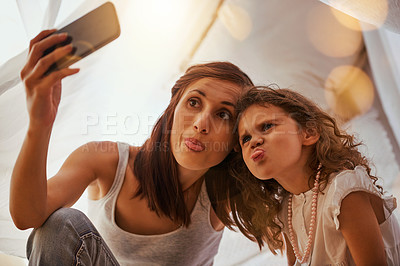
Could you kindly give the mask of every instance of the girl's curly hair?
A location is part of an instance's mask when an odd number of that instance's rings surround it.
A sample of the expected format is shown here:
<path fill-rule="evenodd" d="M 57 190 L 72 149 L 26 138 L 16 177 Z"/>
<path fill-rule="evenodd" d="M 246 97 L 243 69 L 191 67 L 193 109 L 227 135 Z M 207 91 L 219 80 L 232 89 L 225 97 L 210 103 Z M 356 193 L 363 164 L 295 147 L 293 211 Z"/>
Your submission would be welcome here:
<path fill-rule="evenodd" d="M 340 130 L 335 119 L 322 110 L 314 103 L 298 93 L 288 89 L 276 89 L 266 86 L 259 86 L 251 89 L 242 96 L 237 105 L 237 114 L 241 115 L 249 107 L 253 105 L 268 106 L 275 106 L 280 108 L 296 121 L 300 130 L 308 130 L 319 133 L 320 137 L 317 143 L 313 145 L 313 151 L 307 163 L 313 173 L 309 178 L 310 187 L 312 187 L 313 179 L 316 173 L 320 162 L 322 165 L 320 179 L 320 191 L 324 190 L 331 174 L 354 168 L 358 165 L 364 166 L 376 186 L 383 192 L 382 188 L 375 183 L 379 178 L 372 176 L 368 160 L 356 149 L 362 142 L 356 142 L 354 137 Z M 261 249 L 265 242 L 275 255 L 277 250 L 283 251 L 282 223 L 278 218 L 278 214 L 281 209 L 282 200 L 289 194 L 276 180 L 272 179 L 263 181 L 258 179 L 252 175 L 245 165 L 241 153 L 239 151 L 228 165 L 230 175 L 234 177 L 234 186 L 237 193 L 232 193 L 232 189 L 228 189 L 232 194 L 226 197 L 230 207 L 231 217 L 228 212 L 221 216 L 221 212 L 217 213 L 224 223 L 237 226 L 249 239 L 257 241 Z"/>

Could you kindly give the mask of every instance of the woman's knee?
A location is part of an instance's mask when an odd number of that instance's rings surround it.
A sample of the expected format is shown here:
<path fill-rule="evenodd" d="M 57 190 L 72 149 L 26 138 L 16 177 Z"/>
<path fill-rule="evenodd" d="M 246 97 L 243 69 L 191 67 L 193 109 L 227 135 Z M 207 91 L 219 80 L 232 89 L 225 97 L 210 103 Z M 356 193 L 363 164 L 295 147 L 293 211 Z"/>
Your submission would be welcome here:
<path fill-rule="evenodd" d="M 61 222 L 69 220 L 74 220 L 84 218 L 84 219 L 87 218 L 85 214 L 82 212 L 76 209 L 70 208 L 61 208 L 57 210 L 50 215 L 46 222 L 50 221 L 51 222 Z"/>
<path fill-rule="evenodd" d="M 43 233 L 48 233 L 56 237 L 52 234 L 59 234 L 65 230 L 69 231 L 75 227 L 77 223 L 81 226 L 82 223 L 85 224 L 89 222 L 89 220 L 85 214 L 78 210 L 70 208 L 61 208 L 52 213 L 45 222 L 39 229 Z"/>
<path fill-rule="evenodd" d="M 95 228 L 85 214 L 78 210 L 70 208 L 61 208 L 51 214 L 42 226 L 33 230 L 28 240 L 27 247 L 27 251 L 28 259 L 33 250 L 38 250 L 45 249 L 49 251 L 53 249 L 59 249 L 60 242 L 67 245 L 75 246 L 78 241 L 79 243 L 82 232 L 97 232 Z"/>
<path fill-rule="evenodd" d="M 57 243 L 60 241 L 64 242 L 69 239 L 72 241 L 80 237 L 81 232 L 96 231 L 96 230 L 89 220 L 85 214 L 78 210 L 70 208 L 61 208 L 51 214 L 42 226 L 34 230 L 31 234 L 28 240 L 28 245 L 47 245 L 50 243 Z"/>

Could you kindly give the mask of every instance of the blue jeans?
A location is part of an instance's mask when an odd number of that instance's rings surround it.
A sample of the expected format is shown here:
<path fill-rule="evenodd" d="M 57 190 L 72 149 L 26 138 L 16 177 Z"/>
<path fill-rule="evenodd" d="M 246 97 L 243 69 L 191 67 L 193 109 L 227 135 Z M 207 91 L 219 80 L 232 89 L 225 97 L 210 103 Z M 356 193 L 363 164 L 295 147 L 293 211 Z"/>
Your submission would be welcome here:
<path fill-rule="evenodd" d="M 27 257 L 29 261 L 29 265 L 41 265 L 97 265 L 105 266 L 112 265 L 120 265 L 94 226 L 85 214 L 75 209 L 69 208 L 61 208 L 53 213 L 40 228 L 33 230 L 27 242 Z"/>

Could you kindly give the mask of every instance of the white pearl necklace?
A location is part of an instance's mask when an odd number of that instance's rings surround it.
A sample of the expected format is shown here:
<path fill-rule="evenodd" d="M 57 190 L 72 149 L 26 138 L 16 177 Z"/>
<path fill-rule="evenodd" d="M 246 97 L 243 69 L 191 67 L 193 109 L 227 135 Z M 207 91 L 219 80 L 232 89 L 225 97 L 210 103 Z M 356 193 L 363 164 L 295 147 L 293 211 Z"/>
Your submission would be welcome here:
<path fill-rule="evenodd" d="M 294 253 L 297 259 L 301 264 L 308 260 L 311 251 L 311 247 L 313 240 L 317 210 L 318 194 L 318 190 L 321 164 L 319 164 L 318 171 L 315 180 L 313 190 L 312 188 L 313 193 L 311 213 L 311 219 L 308 234 L 308 238 L 306 248 L 304 252 L 304 256 L 301 256 L 297 245 L 295 241 L 294 235 L 294 231 L 292 225 L 292 200 L 293 194 L 290 194 L 288 201 L 288 221 L 289 235 L 290 241 L 292 245 Z"/>

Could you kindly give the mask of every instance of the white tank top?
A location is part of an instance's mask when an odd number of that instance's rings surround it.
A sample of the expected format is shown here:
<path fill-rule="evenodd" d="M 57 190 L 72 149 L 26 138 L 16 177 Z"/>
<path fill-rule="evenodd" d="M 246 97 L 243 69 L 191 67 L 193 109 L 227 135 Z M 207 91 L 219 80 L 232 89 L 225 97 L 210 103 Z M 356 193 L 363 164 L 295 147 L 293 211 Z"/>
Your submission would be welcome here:
<path fill-rule="evenodd" d="M 121 265 L 212 265 L 222 236 L 222 231 L 216 231 L 212 226 L 210 222 L 210 210 L 211 206 L 204 181 L 194 208 L 191 214 L 191 225 L 187 228 L 181 227 L 174 231 L 165 234 L 155 235 L 141 235 L 130 233 L 121 229 L 115 222 L 115 206 L 118 195 L 123 183 L 129 156 L 129 145 L 125 143 L 118 143 L 119 156 L 119 160 L 115 178 L 113 183 L 109 191 L 102 199 L 96 200 L 89 200 L 88 207 L 88 216 L 95 226 Z"/>

